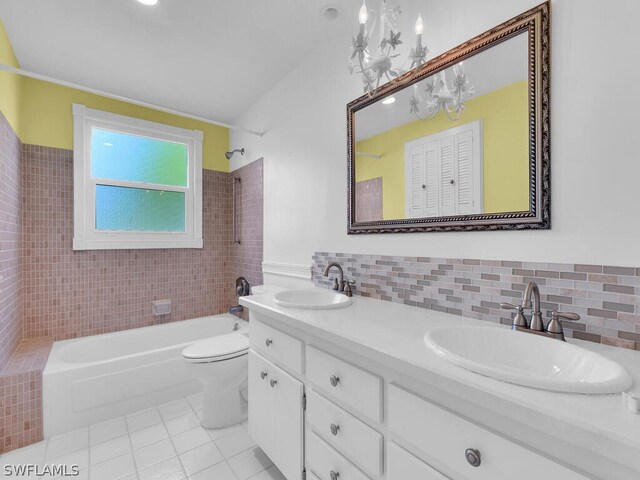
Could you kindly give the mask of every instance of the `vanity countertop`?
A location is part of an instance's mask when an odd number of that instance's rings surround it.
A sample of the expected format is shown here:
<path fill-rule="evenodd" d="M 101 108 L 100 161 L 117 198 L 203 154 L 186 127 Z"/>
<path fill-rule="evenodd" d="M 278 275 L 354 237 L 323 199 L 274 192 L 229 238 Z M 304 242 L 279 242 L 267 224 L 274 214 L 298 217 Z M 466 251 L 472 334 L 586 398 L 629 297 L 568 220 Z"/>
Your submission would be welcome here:
<path fill-rule="evenodd" d="M 240 303 L 253 311 L 267 315 L 285 325 L 336 345 L 432 387 L 434 394 L 432 399 L 465 416 L 496 431 L 587 472 L 608 472 L 603 478 L 640 478 L 640 416 L 630 412 L 623 406 L 621 395 L 586 395 L 549 392 L 506 383 L 476 374 L 442 360 L 425 347 L 424 336 L 431 328 L 447 325 L 498 325 L 482 321 L 390 302 L 355 296 L 350 307 L 333 310 L 306 310 L 282 307 L 273 302 L 273 293 L 241 297 Z M 640 352 L 577 340 L 568 339 L 572 343 L 601 354 L 623 365 L 634 378 L 633 392 L 640 395 Z"/>

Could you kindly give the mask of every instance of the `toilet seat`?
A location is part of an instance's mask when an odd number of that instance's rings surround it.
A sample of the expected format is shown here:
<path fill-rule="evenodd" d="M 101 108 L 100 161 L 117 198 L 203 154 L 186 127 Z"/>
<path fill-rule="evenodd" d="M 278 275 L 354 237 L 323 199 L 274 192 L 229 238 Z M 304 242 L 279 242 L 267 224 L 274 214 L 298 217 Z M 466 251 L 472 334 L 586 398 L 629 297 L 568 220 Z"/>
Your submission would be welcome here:
<path fill-rule="evenodd" d="M 189 362 L 196 363 L 202 363 L 217 362 L 231 359 L 246 355 L 248 354 L 249 344 L 249 340 L 245 335 L 238 333 L 231 333 L 229 334 L 215 336 L 195 343 L 189 346 L 182 351 L 183 358 Z"/>

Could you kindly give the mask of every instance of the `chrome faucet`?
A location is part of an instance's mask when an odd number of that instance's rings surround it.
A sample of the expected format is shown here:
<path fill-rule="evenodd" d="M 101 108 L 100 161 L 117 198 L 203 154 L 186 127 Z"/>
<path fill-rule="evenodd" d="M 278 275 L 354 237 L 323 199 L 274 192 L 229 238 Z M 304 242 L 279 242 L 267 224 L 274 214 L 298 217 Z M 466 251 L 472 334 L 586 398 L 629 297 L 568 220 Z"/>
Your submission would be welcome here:
<path fill-rule="evenodd" d="M 565 341 L 563 328 L 560 319 L 572 321 L 577 321 L 581 317 L 576 313 L 551 311 L 551 319 L 546 328 L 542 319 L 542 315 L 540 309 L 540 294 L 538 285 L 534 282 L 530 282 L 525 289 L 521 305 L 515 305 L 505 302 L 500 303 L 501 308 L 517 311 L 512 323 L 512 329 L 515 330 L 544 336 Z M 524 313 L 525 308 L 532 310 L 531 317 L 531 323 L 529 324 Z M 533 294 L 533 302 L 530 300 Z"/>
<path fill-rule="evenodd" d="M 344 273 L 342 268 L 340 264 L 336 262 L 330 262 L 327 266 L 324 272 L 324 276 L 328 277 L 330 269 L 333 267 L 337 268 L 339 272 L 339 279 L 334 279 L 333 291 L 334 290 L 342 292 L 349 297 L 353 296 L 352 295 L 352 290 L 351 285 L 355 284 L 355 281 L 350 282 L 344 280 Z"/>

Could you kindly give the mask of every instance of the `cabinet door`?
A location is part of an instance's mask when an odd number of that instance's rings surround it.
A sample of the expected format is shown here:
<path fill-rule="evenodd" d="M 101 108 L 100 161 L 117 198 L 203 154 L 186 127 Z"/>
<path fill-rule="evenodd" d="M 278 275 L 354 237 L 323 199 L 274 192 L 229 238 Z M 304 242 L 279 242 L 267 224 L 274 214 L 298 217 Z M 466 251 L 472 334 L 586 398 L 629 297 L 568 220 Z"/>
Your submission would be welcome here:
<path fill-rule="evenodd" d="M 248 395 L 249 397 L 248 407 L 249 433 L 253 439 L 272 460 L 276 454 L 277 450 L 272 432 L 275 426 L 273 413 L 273 397 L 269 383 L 273 367 L 270 363 L 250 349 L 249 356 Z"/>
<path fill-rule="evenodd" d="M 303 417 L 302 398 L 304 391 L 302 383 L 272 363 L 251 350 L 249 354 L 249 432 L 252 437 L 288 480 L 297 480 L 301 478 L 303 469 Z"/>

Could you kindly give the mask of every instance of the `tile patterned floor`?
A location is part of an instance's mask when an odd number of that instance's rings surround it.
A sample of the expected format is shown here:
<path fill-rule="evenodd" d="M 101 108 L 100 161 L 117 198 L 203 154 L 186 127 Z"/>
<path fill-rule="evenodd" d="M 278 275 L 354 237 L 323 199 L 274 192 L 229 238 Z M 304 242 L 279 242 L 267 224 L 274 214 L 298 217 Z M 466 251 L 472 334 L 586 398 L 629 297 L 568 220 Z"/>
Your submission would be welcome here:
<path fill-rule="evenodd" d="M 79 429 L 9 453 L 0 457 L 0 478 L 3 478 L 5 464 L 57 464 L 78 465 L 81 470 L 78 476 L 57 478 L 86 480 L 286 480 L 248 434 L 246 422 L 226 428 L 215 430 L 204 429 L 200 425 L 202 394 L 192 396 L 128 415 Z M 56 477 L 34 476 L 39 479 L 52 479 Z"/>

